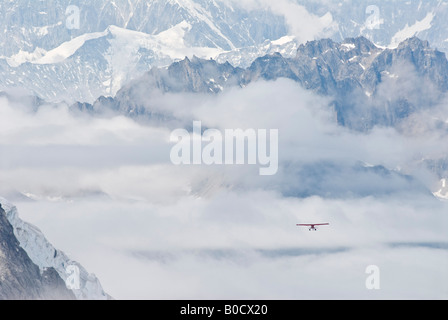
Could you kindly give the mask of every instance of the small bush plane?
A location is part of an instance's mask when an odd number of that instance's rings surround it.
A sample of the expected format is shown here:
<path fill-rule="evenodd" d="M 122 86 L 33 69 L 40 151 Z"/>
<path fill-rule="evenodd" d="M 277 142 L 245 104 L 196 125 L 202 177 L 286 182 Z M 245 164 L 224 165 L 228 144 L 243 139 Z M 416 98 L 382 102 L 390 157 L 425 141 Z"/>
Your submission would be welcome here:
<path fill-rule="evenodd" d="M 310 231 L 317 231 L 316 225 L 317 226 L 326 226 L 330 224 L 328 223 L 321 223 L 319 224 L 297 224 L 297 226 L 302 227 L 310 227 L 309 230 Z"/>

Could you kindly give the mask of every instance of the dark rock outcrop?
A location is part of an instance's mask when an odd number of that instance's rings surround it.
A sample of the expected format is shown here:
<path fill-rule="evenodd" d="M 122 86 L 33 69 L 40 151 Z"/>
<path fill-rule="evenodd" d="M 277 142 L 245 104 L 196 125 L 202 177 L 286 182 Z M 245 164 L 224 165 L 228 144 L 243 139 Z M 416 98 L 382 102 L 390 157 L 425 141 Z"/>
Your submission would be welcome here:
<path fill-rule="evenodd" d="M 3 209 L 0 205 L 0 300 L 75 300 L 75 297 L 71 291 L 67 289 L 64 282 L 53 268 L 44 269 L 42 273 L 37 265 L 35 265 L 26 253 L 20 246 L 19 242 L 14 235 L 13 228 L 7 219 Z"/>

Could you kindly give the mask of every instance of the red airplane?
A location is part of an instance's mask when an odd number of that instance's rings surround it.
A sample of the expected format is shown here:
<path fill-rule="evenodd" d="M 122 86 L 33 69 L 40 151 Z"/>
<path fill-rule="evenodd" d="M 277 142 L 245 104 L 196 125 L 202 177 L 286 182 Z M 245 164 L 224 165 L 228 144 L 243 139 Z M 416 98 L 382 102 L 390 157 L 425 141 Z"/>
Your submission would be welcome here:
<path fill-rule="evenodd" d="M 310 227 L 309 230 L 310 231 L 317 231 L 316 225 L 317 226 L 326 226 L 330 224 L 328 223 L 323 223 L 319 224 L 298 224 L 296 225 L 301 227 L 303 226 Z"/>

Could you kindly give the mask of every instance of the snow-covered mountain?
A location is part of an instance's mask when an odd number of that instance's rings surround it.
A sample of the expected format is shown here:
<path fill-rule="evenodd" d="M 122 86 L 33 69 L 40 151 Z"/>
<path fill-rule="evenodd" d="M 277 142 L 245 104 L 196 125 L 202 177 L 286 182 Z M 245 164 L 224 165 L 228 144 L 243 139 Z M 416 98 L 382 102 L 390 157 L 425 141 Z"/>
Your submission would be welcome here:
<path fill-rule="evenodd" d="M 294 56 L 297 48 L 297 43 L 294 38 L 285 36 L 277 41 L 264 40 L 263 44 L 225 52 L 222 48 L 202 47 L 188 47 L 185 41 L 185 35 L 192 28 L 191 24 L 184 21 L 177 25 L 156 35 L 151 35 L 114 26 L 110 26 L 103 32 L 85 34 L 64 43 L 49 51 L 37 49 L 32 53 L 21 52 L 8 58 L 1 60 L 0 85 L 5 90 L 11 85 L 29 89 L 30 93 L 38 96 L 48 101 L 71 101 L 92 102 L 100 96 L 114 96 L 125 84 L 142 75 L 153 67 L 165 66 L 189 56 L 197 56 L 203 58 L 214 58 L 221 62 L 229 61 L 235 65 L 248 66 L 256 57 L 275 52 L 280 52 L 286 56 Z"/>
<path fill-rule="evenodd" d="M 114 95 L 125 83 L 155 66 L 167 65 L 186 56 L 196 55 L 203 58 L 216 57 L 221 53 L 238 48 L 261 45 L 266 46 L 266 41 L 275 40 L 287 35 L 287 27 L 283 18 L 266 9 L 248 10 L 226 1 L 190 0 L 162 0 L 146 1 L 132 0 L 110 1 L 79 1 L 75 7 L 79 16 L 79 29 L 67 28 L 67 21 L 71 16 L 65 12 L 71 1 L 34 1 L 22 0 L 17 2 L 0 1 L 0 12 L 3 18 L 0 25 L 5 32 L 0 38 L 2 45 L 0 52 L 0 88 L 21 87 L 40 97 L 50 101 L 62 100 L 92 102 L 101 95 Z"/>
<path fill-rule="evenodd" d="M 448 90 L 448 62 L 445 54 L 432 48 L 428 42 L 414 37 L 403 42 L 395 49 L 380 48 L 365 38 L 359 37 L 337 42 L 327 39 L 312 41 L 298 47 L 296 55 L 290 59 L 277 53 L 258 58 L 246 69 L 233 67 L 229 62 L 221 64 L 214 60 L 206 60 L 195 57 L 185 59 L 163 68 L 154 68 L 143 76 L 131 82 L 120 90 L 114 98 L 100 98 L 93 105 L 75 104 L 74 108 L 96 112 L 111 110 L 133 117 L 140 116 L 157 117 L 163 119 L 170 118 L 170 114 L 160 114 L 160 109 L 154 107 L 151 97 L 153 91 L 172 92 L 218 93 L 235 86 L 243 87 L 260 79 L 271 80 L 286 78 L 296 81 L 303 87 L 333 99 L 334 112 L 340 125 L 365 132 L 375 126 L 399 126 L 401 122 L 415 112 L 436 105 Z"/>
<path fill-rule="evenodd" d="M 445 200 L 448 200 L 448 188 L 447 179 L 441 179 L 440 182 L 440 186 L 439 184 L 440 189 L 434 192 L 434 194 L 437 198 Z"/>
<path fill-rule="evenodd" d="M 33 265 L 37 266 L 42 275 L 47 270 L 51 270 L 55 271 L 64 287 L 67 280 L 71 275 L 70 270 L 71 266 L 79 270 L 79 288 L 73 287 L 70 294 L 68 293 L 64 296 L 72 296 L 80 300 L 104 300 L 112 298 L 104 292 L 99 281 L 94 274 L 90 274 L 77 262 L 72 260 L 63 252 L 54 248 L 48 241 L 38 228 L 20 219 L 16 207 L 3 198 L 0 198 L 0 204 L 4 211 L 0 211 L 0 218 L 5 217 L 10 225 L 12 226 L 13 234 L 20 247 L 20 250 L 24 250 L 28 258 Z M 60 292 L 64 291 L 60 284 L 57 292 L 53 294 L 52 299 L 60 299 L 64 297 Z M 48 299 L 49 295 L 31 296 L 29 298 L 34 299 L 39 298 Z M 8 259 L 10 263 L 16 259 L 17 255 Z M 18 266 L 23 268 L 24 263 L 20 262 Z M 0 296 L 3 289 L 0 281 Z M 25 287 L 22 289 L 27 290 L 32 288 Z M 20 294 L 25 295 L 24 291 Z"/>
<path fill-rule="evenodd" d="M 0 300 L 31 299 L 29 300 L 43 299 L 72 300 L 76 298 L 71 291 L 66 288 L 65 284 L 53 268 L 40 269 L 29 257 L 22 247 L 14 234 L 13 228 L 7 218 L 4 210 L 0 203 Z"/>
<path fill-rule="evenodd" d="M 297 0 L 297 2 L 305 6 L 310 13 L 319 15 L 330 13 L 337 25 L 332 40 L 340 41 L 346 38 L 364 36 L 379 46 L 395 48 L 406 39 L 416 36 L 423 40 L 428 40 L 435 48 L 448 53 L 448 44 L 446 31 L 448 27 L 448 2 L 444 0 L 419 0 L 397 1 L 371 0 L 350 1 L 324 0 Z"/>
<path fill-rule="evenodd" d="M 13 1 L 1 0 L 0 13 L 2 17 L 0 28 L 5 31 L 0 37 L 0 42 L 9 45 L 0 49 L 0 55 L 10 56 L 20 51 L 33 52 L 39 48 L 48 51 L 76 37 L 89 33 L 102 32 L 112 25 L 131 30 L 153 35 L 159 34 L 181 23 L 186 23 L 192 26 L 184 36 L 187 47 L 201 47 L 220 48 L 227 50 L 261 43 L 267 39 L 277 39 L 287 34 L 284 18 L 273 14 L 264 8 L 260 8 L 256 10 L 248 10 L 233 1 L 187 0 L 153 0 L 149 1 L 135 0 L 80 0 L 76 1 L 66 0 L 46 0 L 42 1 L 22 0 Z"/>
<path fill-rule="evenodd" d="M 50 101 L 60 100 L 73 101 L 92 101 L 102 95 L 108 95 L 113 96 L 125 83 L 149 70 L 150 66 L 158 66 L 167 65 L 178 59 L 184 58 L 185 55 L 216 56 L 221 50 L 212 48 L 198 48 L 194 47 L 186 49 L 183 38 L 185 34 L 192 26 L 184 22 L 158 35 L 154 36 L 113 26 L 109 26 L 104 32 L 91 33 L 80 36 L 64 43 L 50 51 L 38 50 L 31 55 L 19 54 L 0 62 L 6 72 L 0 73 L 0 82 L 19 84 L 38 96 Z"/>
<path fill-rule="evenodd" d="M 154 0 L 150 1 L 132 0 L 80 0 L 73 4 L 70 0 L 56 1 L 48 0 L 42 1 L 20 0 L 15 2 L 2 0 L 0 4 L 0 29 L 5 31 L 0 37 L 0 90 L 19 87 L 48 101 L 76 101 L 92 103 L 100 96 L 114 96 L 121 87 L 153 67 L 168 65 L 185 57 L 213 58 L 222 63 L 229 61 L 233 66 L 246 68 L 258 57 L 278 52 L 285 57 L 293 57 L 299 44 L 317 37 L 326 37 L 338 41 L 362 35 L 380 46 L 395 47 L 407 38 L 418 36 L 440 50 L 448 50 L 448 43 L 444 32 L 447 28 L 448 12 L 446 1 L 436 0 L 422 1 L 418 0 L 404 1 L 323 1 L 293 0 L 276 3 L 260 0 L 258 7 L 253 1 L 211 0 Z M 315 25 L 309 30 L 299 25 L 301 18 Z"/>

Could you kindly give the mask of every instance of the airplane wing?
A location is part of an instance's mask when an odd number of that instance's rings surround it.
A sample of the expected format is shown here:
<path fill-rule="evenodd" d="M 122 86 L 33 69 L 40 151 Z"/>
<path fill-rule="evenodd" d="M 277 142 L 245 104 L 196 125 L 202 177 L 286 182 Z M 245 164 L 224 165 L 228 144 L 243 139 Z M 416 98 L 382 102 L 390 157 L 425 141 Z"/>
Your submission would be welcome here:
<path fill-rule="evenodd" d="M 329 225 L 329 223 L 323 223 L 319 224 L 297 224 L 297 226 L 320 226 Z"/>

